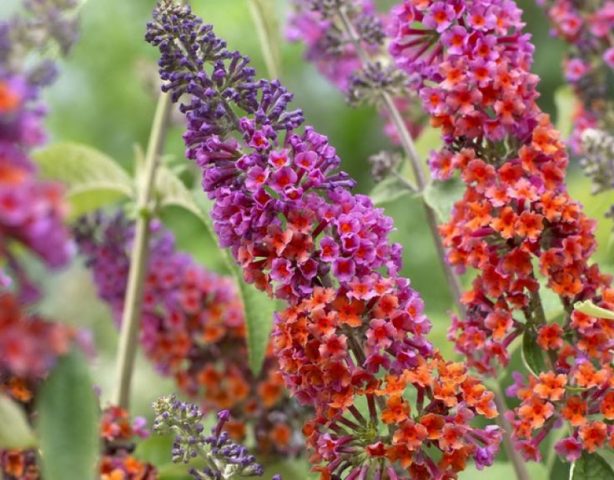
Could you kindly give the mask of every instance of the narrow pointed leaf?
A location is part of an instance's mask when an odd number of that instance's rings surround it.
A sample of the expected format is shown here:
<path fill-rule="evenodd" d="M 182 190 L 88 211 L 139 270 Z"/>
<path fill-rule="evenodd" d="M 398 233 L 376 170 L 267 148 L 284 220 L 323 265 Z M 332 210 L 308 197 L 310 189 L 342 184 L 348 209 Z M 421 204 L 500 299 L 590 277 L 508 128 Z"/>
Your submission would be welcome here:
<path fill-rule="evenodd" d="M 36 440 L 23 410 L 19 405 L 8 396 L 0 394 L 0 449 L 27 449 L 35 446 Z"/>
<path fill-rule="evenodd" d="M 537 343 L 537 335 L 532 331 L 528 330 L 523 334 L 522 345 L 522 358 L 525 365 L 533 375 L 537 376 L 542 372 L 546 370 L 546 364 L 544 352 Z"/>
<path fill-rule="evenodd" d="M 99 451 L 98 422 L 98 404 L 85 360 L 81 354 L 74 352 L 60 359 L 41 389 L 37 404 L 39 445 L 41 449 L 42 470 L 45 480 L 92 480 L 100 476 L 96 474 Z"/>
<path fill-rule="evenodd" d="M 262 367 L 269 341 L 272 328 L 273 315 L 276 310 L 276 302 L 265 293 L 259 290 L 252 285 L 245 282 L 241 270 L 226 249 L 222 249 L 228 268 L 235 279 L 244 308 L 247 335 L 248 355 L 248 361 L 250 368 L 254 374 L 258 374 Z M 205 211 L 204 222 L 213 239 L 218 240 L 209 214 L 210 202 L 200 194 L 197 201 L 201 209 Z"/>
<path fill-rule="evenodd" d="M 43 177 L 63 183 L 67 189 L 67 196 L 71 206 L 70 215 L 74 218 L 123 199 L 134 197 L 134 188 L 132 179 L 114 160 L 103 153 L 88 146 L 72 143 L 59 143 L 34 153 L 33 157 L 38 166 Z"/>
<path fill-rule="evenodd" d="M 577 302 L 574 306 L 575 310 L 590 316 L 605 319 L 614 320 L 614 311 L 612 311 L 595 305 L 592 301 L 588 300 L 581 302 Z"/>

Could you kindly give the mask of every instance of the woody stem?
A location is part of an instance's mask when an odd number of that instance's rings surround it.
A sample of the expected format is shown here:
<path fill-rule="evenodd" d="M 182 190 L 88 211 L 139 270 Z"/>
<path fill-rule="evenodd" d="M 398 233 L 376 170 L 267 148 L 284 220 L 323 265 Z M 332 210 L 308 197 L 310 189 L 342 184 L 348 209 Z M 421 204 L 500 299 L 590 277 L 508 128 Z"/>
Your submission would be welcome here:
<path fill-rule="evenodd" d="M 138 191 L 137 206 L 138 215 L 136 223 L 134 240 L 130 257 L 131 259 L 120 333 L 117 360 L 117 384 L 113 400 L 115 404 L 125 409 L 129 409 L 130 389 L 138 345 L 138 336 L 142 311 L 143 293 L 149 246 L 151 213 L 149 209 L 153 196 L 156 175 L 159 163 L 159 158 L 163 148 L 171 104 L 169 96 L 165 94 L 161 94 L 158 101 L 146 153 Z"/>

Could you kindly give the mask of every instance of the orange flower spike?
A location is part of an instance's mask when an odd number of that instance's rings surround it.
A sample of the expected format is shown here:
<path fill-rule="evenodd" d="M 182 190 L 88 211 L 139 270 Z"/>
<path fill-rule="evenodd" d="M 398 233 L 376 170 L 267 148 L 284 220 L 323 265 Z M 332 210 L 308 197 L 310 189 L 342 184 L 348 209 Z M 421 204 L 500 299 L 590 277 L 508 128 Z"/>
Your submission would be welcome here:
<path fill-rule="evenodd" d="M 283 423 L 276 423 L 270 433 L 271 441 L 275 444 L 278 449 L 282 451 L 288 447 L 290 443 L 292 432 L 289 426 Z"/>
<path fill-rule="evenodd" d="M 537 343 L 545 350 L 556 350 L 560 349 L 563 345 L 563 330 L 561 326 L 555 323 L 545 325 L 538 329 Z"/>
<path fill-rule="evenodd" d="M 511 314 L 509 312 L 502 310 L 495 310 L 487 316 L 484 322 L 485 325 L 493 331 L 492 335 L 495 340 L 499 341 L 503 340 L 511 329 L 513 323 Z"/>
<path fill-rule="evenodd" d="M 541 126 L 537 127 L 533 132 L 532 145 L 535 149 L 547 155 L 555 153 L 562 148 L 559 141 L 559 133 L 553 129 L 548 117 L 546 115 L 542 117 Z"/>
<path fill-rule="evenodd" d="M 543 230 L 543 218 L 541 215 L 532 213 L 525 211 L 520 215 L 515 224 L 515 227 L 517 234 L 532 241 L 537 241 Z"/>
<path fill-rule="evenodd" d="M 422 443 L 427 437 L 428 433 L 426 428 L 421 424 L 417 424 L 412 420 L 408 419 L 403 422 L 395 432 L 393 436 L 393 445 L 402 445 L 410 451 L 414 451 L 421 447 Z"/>
<path fill-rule="evenodd" d="M 339 323 L 347 325 L 354 328 L 360 327 L 363 323 L 362 316 L 365 307 L 363 302 L 358 300 L 351 300 L 344 296 L 338 296 L 333 303 L 333 307 L 337 313 Z"/>
<path fill-rule="evenodd" d="M 423 360 L 421 360 L 418 366 L 412 370 L 407 371 L 407 376 L 408 382 L 418 385 L 424 388 L 429 387 L 433 384 L 432 370 L 427 363 Z"/>
<path fill-rule="evenodd" d="M 464 433 L 462 428 L 456 425 L 447 423 L 443 428 L 442 434 L 438 441 L 440 448 L 445 451 L 456 450 L 463 447 L 463 435 Z"/>
<path fill-rule="evenodd" d="M 610 390 L 610 391 L 606 393 L 600 404 L 600 411 L 604 416 L 606 420 L 614 420 L 614 390 Z"/>
<path fill-rule="evenodd" d="M 512 238 L 515 232 L 515 228 L 518 217 L 514 211 L 511 207 L 506 207 L 501 210 L 498 217 L 494 218 L 492 222 L 492 226 L 503 238 L 508 239 Z"/>
<path fill-rule="evenodd" d="M 608 377 L 608 372 L 604 369 L 597 371 L 591 362 L 582 362 L 577 368 L 574 377 L 578 386 L 586 388 L 592 388 L 600 385 L 606 381 Z"/>

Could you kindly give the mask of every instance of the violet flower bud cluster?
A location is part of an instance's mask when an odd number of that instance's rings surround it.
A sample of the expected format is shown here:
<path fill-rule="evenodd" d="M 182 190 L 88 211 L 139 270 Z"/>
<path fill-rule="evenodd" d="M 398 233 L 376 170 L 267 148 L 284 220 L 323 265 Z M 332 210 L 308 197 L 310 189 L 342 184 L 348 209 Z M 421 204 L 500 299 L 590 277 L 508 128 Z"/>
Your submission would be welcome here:
<path fill-rule="evenodd" d="M 153 406 L 156 416 L 153 428 L 156 433 L 161 434 L 171 433 L 176 435 L 173 445 L 172 456 L 173 462 L 188 464 L 197 459 L 204 462 L 205 466 L 191 468 L 190 473 L 195 480 L 228 480 L 246 477 L 261 476 L 264 471 L 262 467 L 243 445 L 233 442 L 224 427 L 230 418 L 229 410 L 223 410 L 218 413 L 218 422 L 211 430 L 210 434 L 205 434 L 203 422 L 204 414 L 196 405 L 179 401 L 174 395 L 167 397 L 163 397 L 156 401 Z"/>
<path fill-rule="evenodd" d="M 395 143 L 399 143 L 398 133 L 387 111 L 381 104 L 381 93 L 385 92 L 393 97 L 396 108 L 401 112 L 407 128 L 414 137 L 419 135 L 423 126 L 424 116 L 412 99 L 407 76 L 391 62 L 386 50 L 387 30 L 389 22 L 388 17 L 377 11 L 372 0 L 300 1 L 294 0 L 292 4 L 293 9 L 287 23 L 286 36 L 291 42 L 302 42 L 306 46 L 305 56 L 307 60 L 315 65 L 321 75 L 346 94 L 349 103 L 355 106 L 363 102 L 376 105 L 385 121 L 384 133 Z M 347 32 L 348 24 L 353 32 Z M 359 49 L 365 51 L 362 55 Z M 342 13 L 346 19 L 341 18 Z"/>

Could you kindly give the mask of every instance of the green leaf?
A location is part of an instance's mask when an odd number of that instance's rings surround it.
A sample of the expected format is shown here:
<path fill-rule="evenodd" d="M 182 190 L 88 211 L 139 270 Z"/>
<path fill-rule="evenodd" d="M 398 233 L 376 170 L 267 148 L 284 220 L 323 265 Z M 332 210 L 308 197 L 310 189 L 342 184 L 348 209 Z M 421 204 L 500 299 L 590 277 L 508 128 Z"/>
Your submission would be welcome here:
<path fill-rule="evenodd" d="M 46 480 L 92 480 L 97 477 L 96 473 L 99 451 L 98 403 L 89 374 L 85 358 L 78 351 L 61 358 L 42 387 L 37 404 L 39 444 L 41 449 L 43 475 Z"/>
<path fill-rule="evenodd" d="M 159 209 L 172 206 L 180 207 L 190 212 L 200 219 L 203 223 L 207 224 L 208 220 L 203 211 L 196 201 L 194 195 L 185 185 L 179 177 L 168 168 L 164 166 L 160 166 L 156 175 L 156 191 L 157 205 Z"/>
<path fill-rule="evenodd" d="M 543 350 L 541 348 L 537 343 L 537 336 L 533 330 L 526 330 L 523 336 L 522 345 L 522 358 L 525 365 L 533 375 L 537 376 L 542 372 L 546 370 L 546 363 Z"/>
<path fill-rule="evenodd" d="M 259 290 L 252 285 L 245 282 L 242 277 L 240 272 L 237 268 L 235 276 L 238 285 L 245 312 L 249 363 L 251 369 L 254 374 L 258 374 L 262 367 L 269 341 L 272 328 L 272 321 L 275 310 L 275 302 L 265 293 Z"/>
<path fill-rule="evenodd" d="M 243 305 L 246 324 L 249 366 L 254 374 L 258 374 L 262 367 L 269 341 L 272 325 L 273 314 L 276 310 L 276 302 L 266 294 L 244 280 L 241 269 L 237 265 L 227 249 L 222 249 L 223 254 L 230 272 L 234 276 Z M 204 222 L 213 238 L 217 241 L 217 237 L 209 213 L 212 204 L 200 194 L 197 201 L 207 213 L 204 217 Z"/>
<path fill-rule="evenodd" d="M 557 118 L 556 127 L 559 132 L 561 132 L 562 138 L 567 138 L 570 136 L 573 126 L 573 117 L 576 101 L 576 97 L 571 87 L 566 85 L 557 89 L 554 96 L 555 103 L 557 110 Z"/>
<path fill-rule="evenodd" d="M 575 303 L 574 308 L 575 310 L 590 316 L 605 319 L 614 320 L 614 311 L 603 308 L 596 305 L 590 300 Z"/>
<path fill-rule="evenodd" d="M 446 181 L 433 181 L 428 184 L 424 192 L 424 200 L 437 214 L 440 221 L 448 221 L 451 215 L 452 209 L 455 203 L 462 198 L 465 190 L 465 186 L 461 180 L 456 177 Z"/>
<path fill-rule="evenodd" d="M 480 471 L 473 465 L 468 466 L 459 476 L 459 480 L 473 480 L 496 479 L 513 479 L 517 478 L 513 465 L 508 462 L 495 462 L 492 466 L 486 467 Z M 548 473 L 544 465 L 533 462 L 525 463 L 531 480 L 548 480 Z"/>
<path fill-rule="evenodd" d="M 129 175 L 111 158 L 103 153 L 88 146 L 71 143 L 60 143 L 35 152 L 33 158 L 38 165 L 43 177 L 63 183 L 67 188 L 67 196 L 71 206 L 70 217 L 75 218 L 81 215 L 126 198 L 134 198 L 133 182 Z"/>
<path fill-rule="evenodd" d="M 614 471 L 609 463 L 602 457 L 596 453 L 589 454 L 584 452 L 580 458 L 571 465 L 569 480 L 610 480 L 614 479 Z"/>
<path fill-rule="evenodd" d="M 420 134 L 415 143 L 415 147 L 419 157 L 425 160 L 429 158 L 431 151 L 438 150 L 442 144 L 441 135 L 441 131 L 437 128 L 428 125 Z M 426 165 L 426 161 L 424 161 L 422 165 Z"/>
<path fill-rule="evenodd" d="M 8 396 L 0 394 L 0 449 L 27 449 L 35 446 L 36 440 L 23 410 L 19 405 Z"/>
<path fill-rule="evenodd" d="M 379 206 L 389 203 L 410 194 L 411 192 L 403 181 L 395 176 L 390 176 L 375 185 L 369 195 L 374 205 Z"/>
<path fill-rule="evenodd" d="M 285 480 L 299 479 L 306 480 L 315 480 L 320 478 L 319 474 L 310 471 L 310 464 L 304 459 L 288 459 L 267 464 L 263 463 L 265 470 L 262 478 L 272 478 L 273 475 L 278 474 Z"/>
<path fill-rule="evenodd" d="M 270 79 L 277 79 L 280 77 L 281 65 L 281 60 L 280 46 L 282 43 L 280 37 L 280 31 L 275 0 L 247 0 L 255 27 L 260 41 L 262 54 L 266 64 Z"/>

